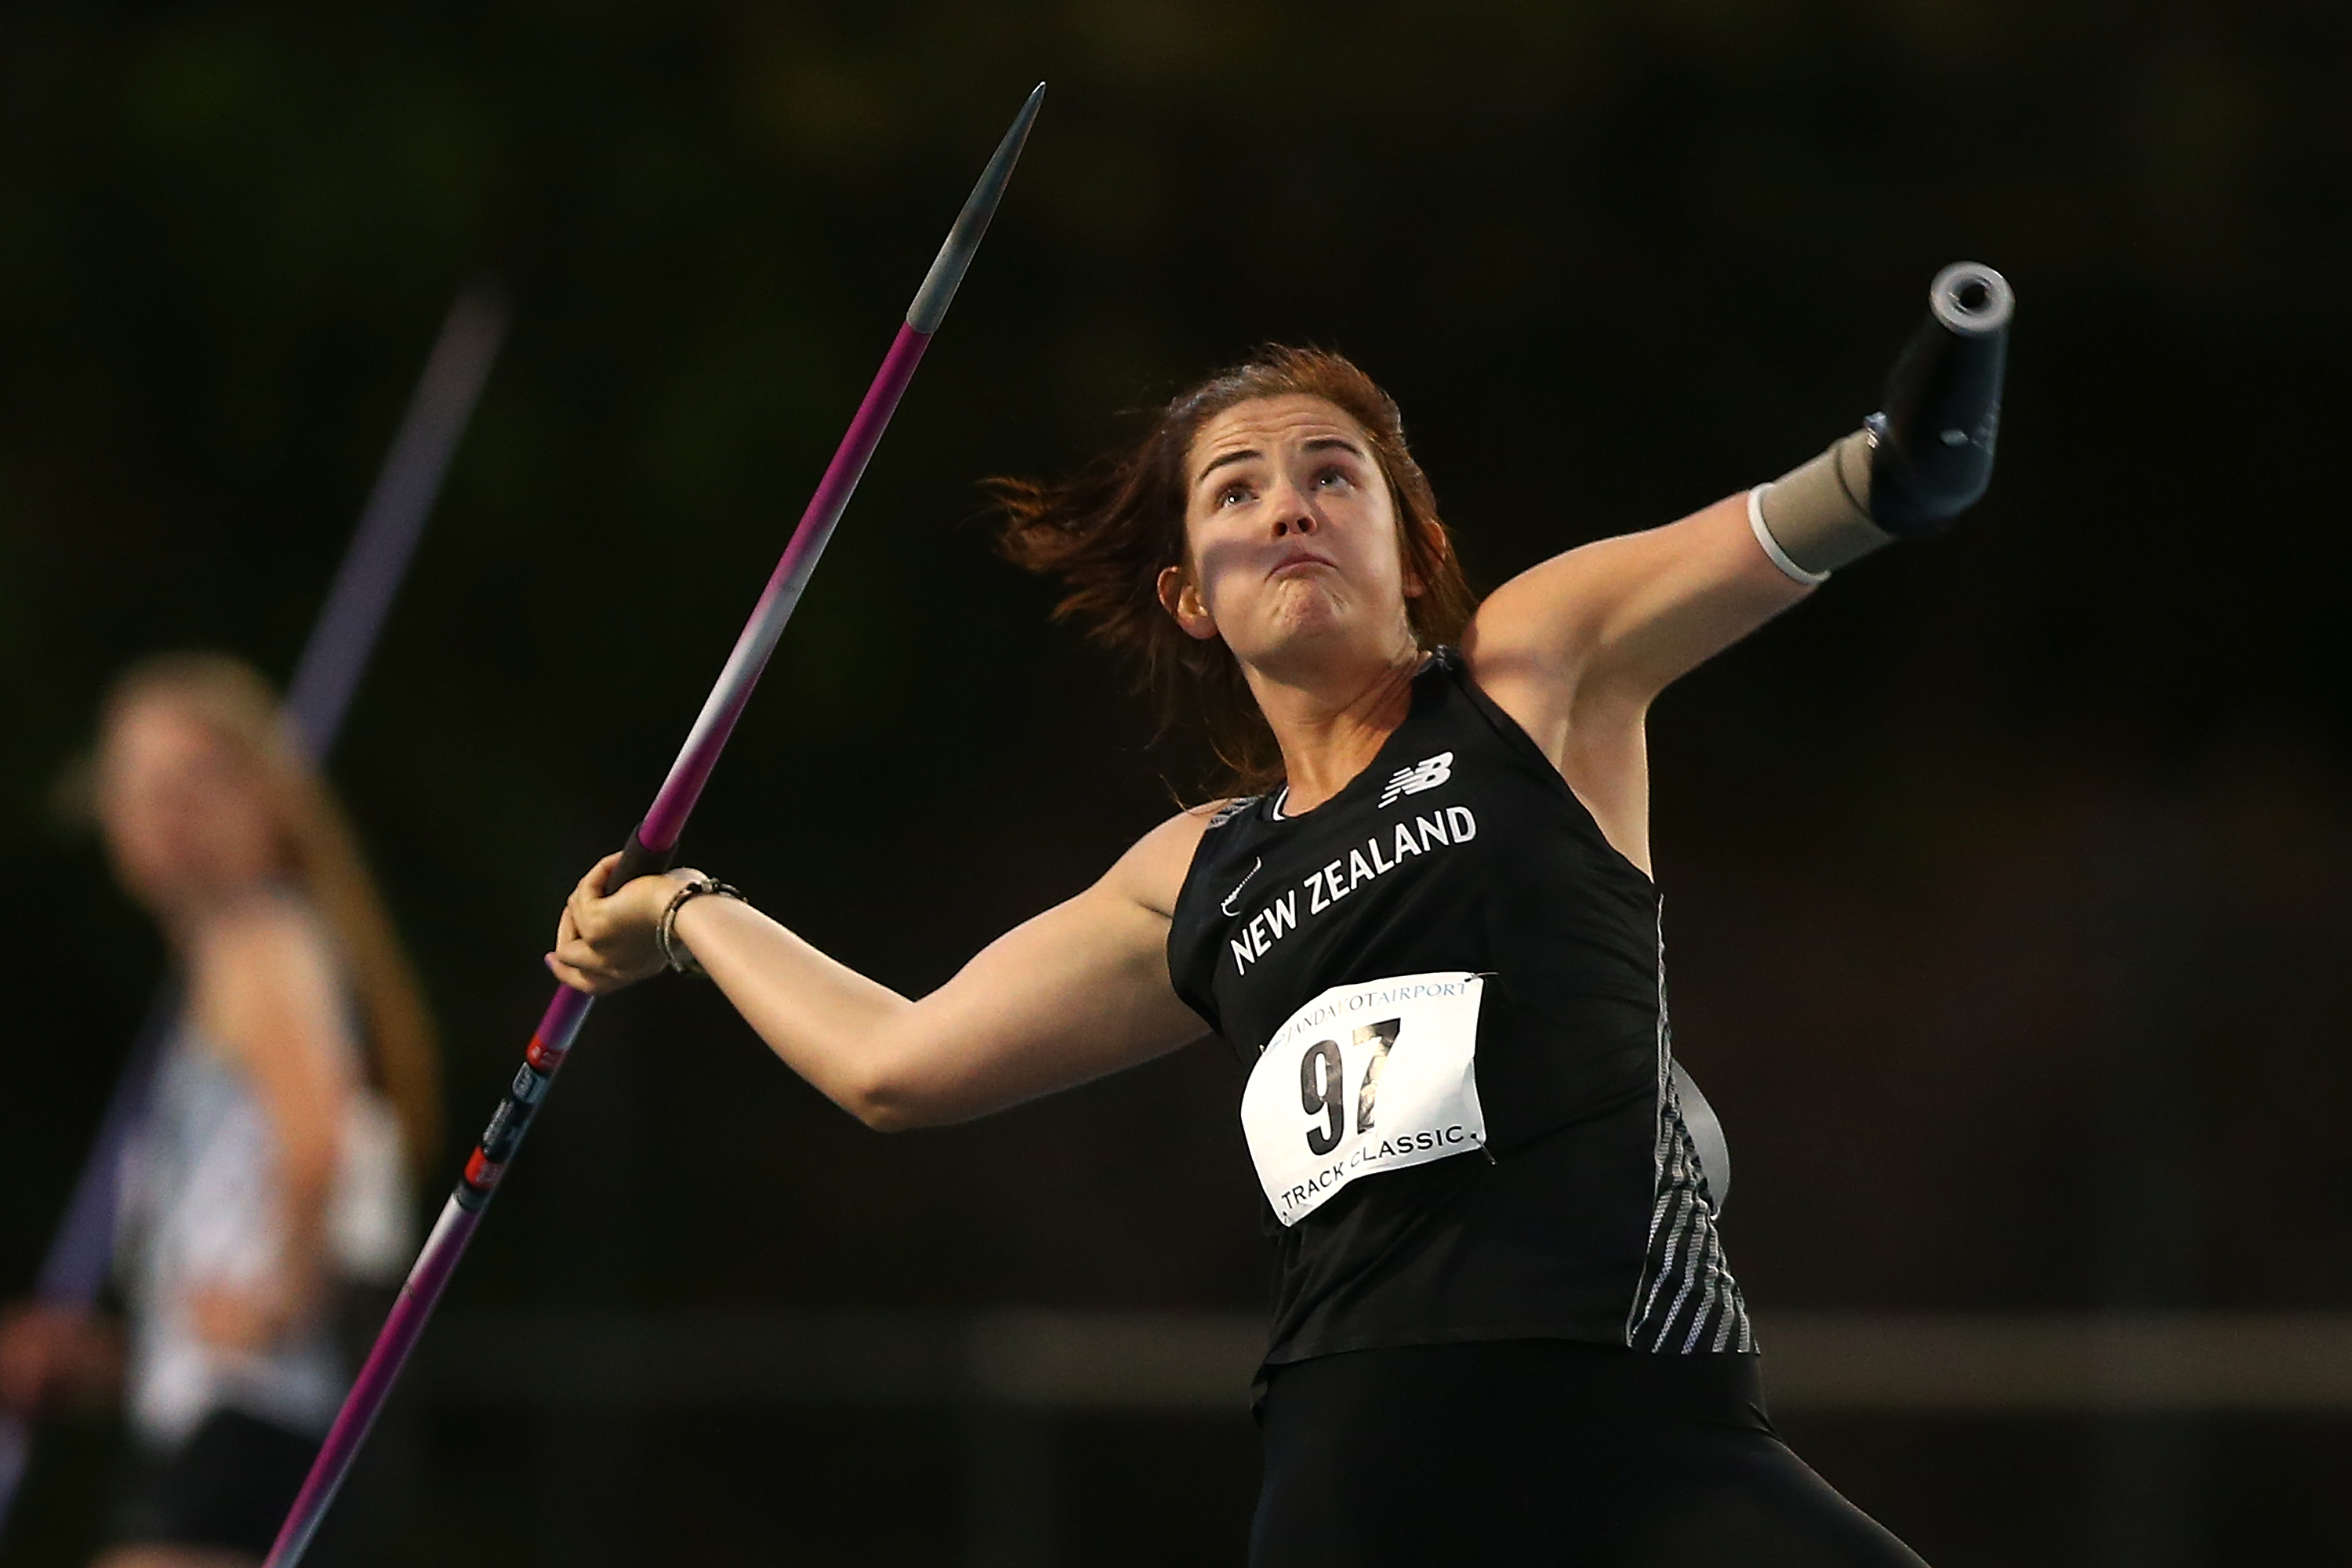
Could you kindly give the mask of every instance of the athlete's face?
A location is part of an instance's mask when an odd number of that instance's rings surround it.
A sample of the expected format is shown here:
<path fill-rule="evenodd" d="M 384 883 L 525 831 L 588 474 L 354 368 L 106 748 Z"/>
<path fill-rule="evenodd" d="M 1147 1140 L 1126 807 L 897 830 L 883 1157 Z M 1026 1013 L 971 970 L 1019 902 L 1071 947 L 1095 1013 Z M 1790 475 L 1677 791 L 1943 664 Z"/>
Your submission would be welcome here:
<path fill-rule="evenodd" d="M 1308 395 L 1286 395 L 1239 403 L 1203 424 L 1187 458 L 1186 535 L 1189 560 L 1160 574 L 1160 597 L 1181 627 L 1196 638 L 1222 637 L 1245 664 L 1268 667 L 1295 653 L 1328 654 L 1337 646 L 1361 643 L 1367 657 L 1386 660 L 1413 642 L 1404 604 L 1422 588 L 1402 560 L 1394 500 L 1361 426 L 1334 404 Z"/>
<path fill-rule="evenodd" d="M 97 805 L 111 854 L 124 883 L 155 907 L 181 910 L 239 891 L 278 871 L 278 846 L 257 764 L 223 741 L 209 726 L 165 697 L 137 701 L 117 717 L 103 740 L 99 761 Z"/>

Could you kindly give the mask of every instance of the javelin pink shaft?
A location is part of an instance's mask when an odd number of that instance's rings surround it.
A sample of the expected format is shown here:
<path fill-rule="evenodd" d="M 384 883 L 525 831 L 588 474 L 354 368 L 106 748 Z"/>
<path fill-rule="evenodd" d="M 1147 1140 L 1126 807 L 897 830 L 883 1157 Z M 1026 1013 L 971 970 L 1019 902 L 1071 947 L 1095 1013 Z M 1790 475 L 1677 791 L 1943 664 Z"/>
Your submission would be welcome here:
<path fill-rule="evenodd" d="M 994 153 L 915 297 L 914 303 L 649 811 L 607 882 L 666 865 L 720 753 L 989 225 L 1043 100 L 1042 82 L 1030 95 Z M 590 996 L 559 986 L 525 1053 L 525 1060 L 468 1162 L 344 1403 L 267 1559 L 264 1568 L 294 1568 L 310 1543 L 405 1363 L 592 1006 Z"/>
<path fill-rule="evenodd" d="M 292 1568 L 307 1550 L 390 1394 L 481 1219 L 484 1207 L 460 1203 L 464 1184 L 448 1198 L 349 1392 L 266 1561 L 265 1568 Z M 560 985 L 534 1033 L 528 1059 L 546 1062 L 550 1079 L 593 1006 L 593 997 Z"/>
<path fill-rule="evenodd" d="M 903 324 L 682 748 L 637 832 L 646 849 L 661 855 L 672 850 L 810 578 L 926 349 L 931 334 Z"/>
<path fill-rule="evenodd" d="M 902 325 L 637 834 L 646 849 L 664 855 L 673 848 L 923 354 L 931 335 Z M 282 1528 L 264 1568 L 285 1568 L 299 1560 L 357 1456 L 478 1226 L 482 1210 L 451 1195 L 357 1376 Z M 552 1077 L 593 1005 L 592 996 L 559 985 L 533 1037 L 526 1058 Z M 481 1168 L 478 1150 L 468 1180 Z"/>

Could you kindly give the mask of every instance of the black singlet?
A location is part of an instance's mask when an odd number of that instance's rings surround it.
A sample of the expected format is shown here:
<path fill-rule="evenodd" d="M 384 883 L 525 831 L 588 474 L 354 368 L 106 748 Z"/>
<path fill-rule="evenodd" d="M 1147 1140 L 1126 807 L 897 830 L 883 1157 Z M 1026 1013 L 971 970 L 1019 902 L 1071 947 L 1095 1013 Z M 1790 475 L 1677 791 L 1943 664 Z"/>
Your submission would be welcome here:
<path fill-rule="evenodd" d="M 1335 987 L 1444 971 L 1484 977 L 1475 1019 L 1475 1080 L 1486 1136 L 1450 1156 L 1357 1177 L 1292 1226 L 1264 1214 L 1279 1258 L 1268 1366 L 1374 1346 L 1564 1338 L 1674 1353 L 1753 1350 L 1740 1291 L 1724 1265 L 1710 1196 L 1673 1086 L 1654 887 L 1616 850 L 1531 738 L 1475 686 L 1458 652 L 1443 649 L 1415 676 L 1409 714 L 1361 775 L 1309 814 L 1285 816 L 1280 795 L 1234 803 L 1211 822 L 1192 864 L 1172 920 L 1168 955 L 1176 991 L 1254 1068 L 1269 1038 L 1306 1004 Z M 1317 1067 L 1267 1059 L 1266 1069 L 1313 1086 Z"/>

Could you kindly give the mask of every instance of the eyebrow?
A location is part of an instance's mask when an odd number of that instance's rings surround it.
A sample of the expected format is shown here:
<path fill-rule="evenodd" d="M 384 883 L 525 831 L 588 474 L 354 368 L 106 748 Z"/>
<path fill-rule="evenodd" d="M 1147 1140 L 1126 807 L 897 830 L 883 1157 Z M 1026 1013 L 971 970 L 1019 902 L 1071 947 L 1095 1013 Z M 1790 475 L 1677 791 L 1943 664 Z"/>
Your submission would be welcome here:
<path fill-rule="evenodd" d="M 1264 455 L 1255 448 L 1244 448 L 1229 452 L 1214 459 L 1204 467 L 1199 478 L 1204 479 L 1219 468 L 1238 462 L 1259 458 Z"/>
<path fill-rule="evenodd" d="M 1360 458 L 1365 458 L 1366 455 L 1358 444 L 1344 437 L 1328 436 L 1307 439 L 1301 448 L 1309 452 L 1335 449 L 1345 451 Z M 1242 448 L 1222 455 L 1204 467 L 1195 483 L 1204 479 L 1220 468 L 1239 462 L 1260 458 L 1264 454 L 1254 448 Z"/>

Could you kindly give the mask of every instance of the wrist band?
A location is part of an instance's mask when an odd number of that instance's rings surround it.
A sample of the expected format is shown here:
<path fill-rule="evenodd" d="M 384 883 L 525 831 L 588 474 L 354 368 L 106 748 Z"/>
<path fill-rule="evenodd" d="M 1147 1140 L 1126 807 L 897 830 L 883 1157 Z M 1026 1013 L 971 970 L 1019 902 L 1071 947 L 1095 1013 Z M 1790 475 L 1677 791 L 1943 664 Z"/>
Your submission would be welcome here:
<path fill-rule="evenodd" d="M 748 902 L 742 891 L 707 875 L 680 886 L 667 905 L 656 929 L 656 946 L 667 966 L 676 973 L 703 976 L 708 973 L 689 950 L 677 941 L 675 927 L 681 908 L 696 898 L 709 895 Z"/>

